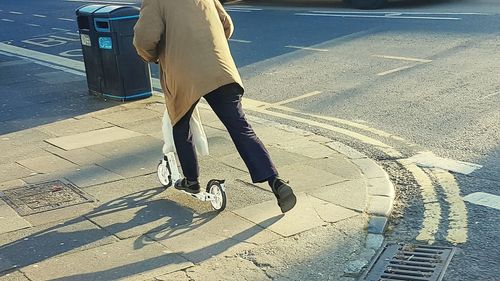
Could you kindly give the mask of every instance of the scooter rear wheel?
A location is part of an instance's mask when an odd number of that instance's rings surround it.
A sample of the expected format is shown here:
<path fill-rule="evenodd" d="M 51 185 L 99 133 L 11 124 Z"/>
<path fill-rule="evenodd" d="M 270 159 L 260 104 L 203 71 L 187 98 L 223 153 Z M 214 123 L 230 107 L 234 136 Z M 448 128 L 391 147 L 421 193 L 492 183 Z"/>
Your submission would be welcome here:
<path fill-rule="evenodd" d="M 219 212 L 223 211 L 225 208 L 227 203 L 227 199 L 224 185 L 224 181 L 215 180 L 211 180 L 207 183 L 206 192 L 210 194 L 214 197 L 214 200 L 211 200 L 210 202 L 214 210 L 218 211 Z"/>

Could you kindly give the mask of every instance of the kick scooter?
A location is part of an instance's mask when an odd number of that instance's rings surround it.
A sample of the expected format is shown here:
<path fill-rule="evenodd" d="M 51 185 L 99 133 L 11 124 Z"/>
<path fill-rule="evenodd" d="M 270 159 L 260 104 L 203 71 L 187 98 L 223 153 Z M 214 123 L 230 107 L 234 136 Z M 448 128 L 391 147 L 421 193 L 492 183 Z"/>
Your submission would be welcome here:
<path fill-rule="evenodd" d="M 185 191 L 178 190 L 201 201 L 206 201 L 210 202 L 214 210 L 220 212 L 224 210 L 226 206 L 227 200 L 225 189 L 224 180 L 219 180 L 213 179 L 208 182 L 206 187 L 206 191 L 200 191 L 200 193 L 196 194 L 189 193 Z M 157 173 L 160 183 L 166 188 L 170 187 L 178 180 L 182 179 L 182 176 L 180 172 L 177 164 L 176 157 L 174 152 L 169 152 L 164 157 L 158 165 L 157 169 Z"/>

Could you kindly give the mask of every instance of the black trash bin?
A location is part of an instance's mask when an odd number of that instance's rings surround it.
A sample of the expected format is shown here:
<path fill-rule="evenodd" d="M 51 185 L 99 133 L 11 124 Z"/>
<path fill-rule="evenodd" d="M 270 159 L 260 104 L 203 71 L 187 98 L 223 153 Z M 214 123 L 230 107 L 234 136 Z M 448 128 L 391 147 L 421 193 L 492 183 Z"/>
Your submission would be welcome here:
<path fill-rule="evenodd" d="M 104 5 L 90 5 L 79 8 L 76 12 L 88 85 L 90 93 L 108 98 L 122 100 L 130 100 L 150 97 L 152 93 L 150 70 L 149 65 L 138 56 L 133 45 L 133 28 L 139 16 L 139 8 L 128 6 Z"/>

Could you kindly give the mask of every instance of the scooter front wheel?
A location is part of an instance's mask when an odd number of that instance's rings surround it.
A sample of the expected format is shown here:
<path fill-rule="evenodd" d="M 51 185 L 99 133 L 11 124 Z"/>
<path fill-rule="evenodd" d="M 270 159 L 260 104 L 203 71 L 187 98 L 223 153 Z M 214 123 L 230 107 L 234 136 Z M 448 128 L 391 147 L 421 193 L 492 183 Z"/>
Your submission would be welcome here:
<path fill-rule="evenodd" d="M 206 192 L 212 195 L 213 199 L 210 201 L 213 208 L 215 210 L 219 212 L 223 211 L 225 208 L 227 203 L 227 199 L 225 190 L 224 181 L 222 180 L 211 180 L 207 183 Z"/>

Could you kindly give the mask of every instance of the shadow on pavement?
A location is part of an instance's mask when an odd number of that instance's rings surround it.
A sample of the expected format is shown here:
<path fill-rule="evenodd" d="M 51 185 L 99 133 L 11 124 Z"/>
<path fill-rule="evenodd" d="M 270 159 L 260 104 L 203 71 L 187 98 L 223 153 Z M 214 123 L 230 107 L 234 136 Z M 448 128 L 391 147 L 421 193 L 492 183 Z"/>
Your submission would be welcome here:
<path fill-rule="evenodd" d="M 184 229 L 180 234 L 193 230 L 208 222 L 215 217 L 215 213 L 209 213 L 197 215 L 191 210 L 172 201 L 164 199 L 151 199 L 165 190 L 161 188 L 153 188 L 127 195 L 103 204 L 87 214 L 18 239 L 0 247 L 0 272 L 7 273 L 12 269 L 19 268 L 46 260 L 56 256 L 70 252 L 92 248 L 116 242 L 116 238 L 110 235 L 109 231 L 115 233 L 156 221 L 165 221 L 153 231 L 172 229 L 184 224 Z M 96 226 L 95 219 L 103 216 L 137 207 L 142 207 L 131 220 L 124 223 L 115 223 L 103 229 Z M 161 205 L 162 214 L 151 215 L 149 211 L 155 205 Z M 196 224 L 192 223 L 196 218 Z"/>
<path fill-rule="evenodd" d="M 6 134 L 31 128 L 61 120 L 66 119 L 107 108 L 120 105 L 122 102 L 112 101 L 105 101 L 97 97 L 89 95 L 85 76 L 78 75 L 61 71 L 26 60 L 15 57 L 0 54 L 0 83 L 1 87 L 0 114 L 0 135 Z"/>

